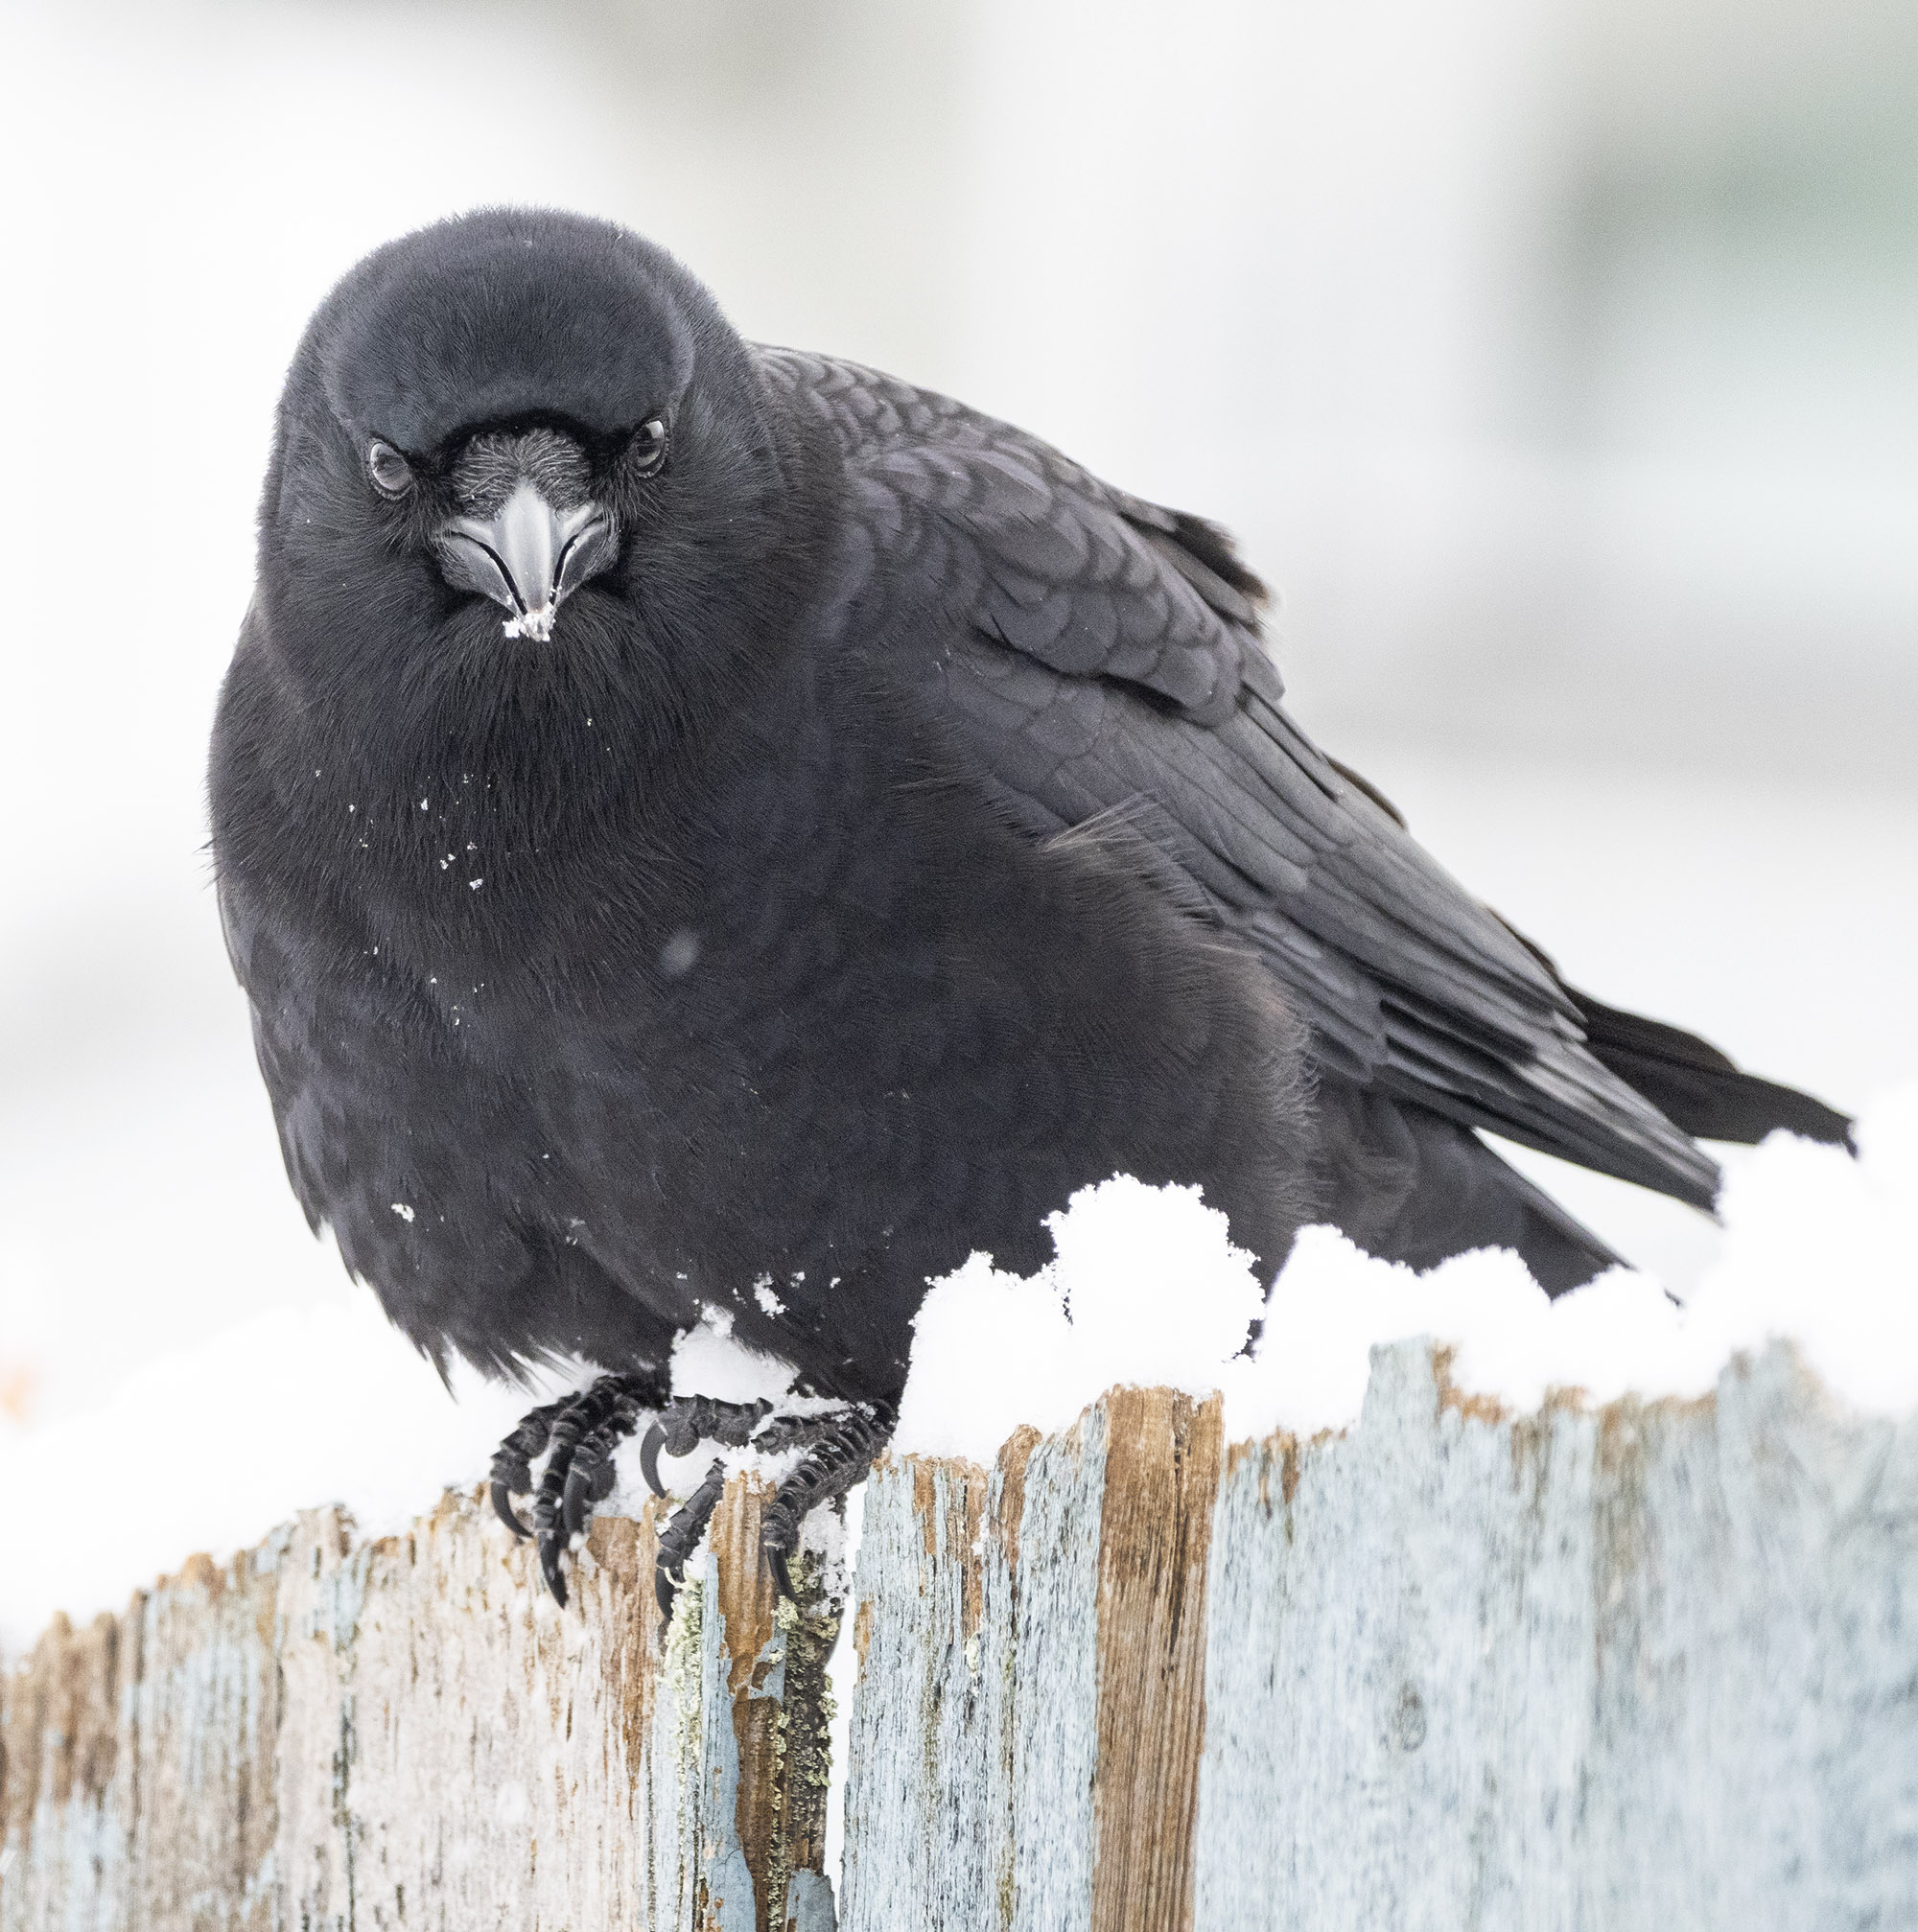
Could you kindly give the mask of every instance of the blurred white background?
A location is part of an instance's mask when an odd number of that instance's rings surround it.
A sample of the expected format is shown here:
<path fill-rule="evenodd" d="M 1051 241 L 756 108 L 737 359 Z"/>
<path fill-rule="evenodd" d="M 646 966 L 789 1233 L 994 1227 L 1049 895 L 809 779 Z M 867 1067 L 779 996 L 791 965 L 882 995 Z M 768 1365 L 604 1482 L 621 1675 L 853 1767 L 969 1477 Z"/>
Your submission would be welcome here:
<path fill-rule="evenodd" d="M 1604 998 L 1694 1026 L 1755 1065 L 1851 1106 L 1918 1068 L 1918 12 L 1899 0 L 1206 0 L 1178 8 L 1058 0 L 551 0 L 533 6 L 212 0 L 0 4 L 11 86 L 0 149 L 7 614 L 0 703 L 0 1430 L 84 1408 L 140 1361 L 266 1309 L 338 1292 L 338 1260 L 310 1240 L 286 1185 L 207 887 L 200 768 L 217 685 L 248 595 L 252 513 L 279 380 L 307 313 L 357 255 L 406 227 L 489 200 L 550 201 L 622 219 L 666 243 L 709 281 L 744 333 L 854 355 L 1024 422 L 1125 485 L 1230 523 L 1283 597 L 1275 641 L 1303 721 L 1395 797 L 1438 854 Z M 1585 1176 L 1560 1176 L 1575 1207 L 1681 1288 L 1714 1238 L 1685 1211 Z"/>

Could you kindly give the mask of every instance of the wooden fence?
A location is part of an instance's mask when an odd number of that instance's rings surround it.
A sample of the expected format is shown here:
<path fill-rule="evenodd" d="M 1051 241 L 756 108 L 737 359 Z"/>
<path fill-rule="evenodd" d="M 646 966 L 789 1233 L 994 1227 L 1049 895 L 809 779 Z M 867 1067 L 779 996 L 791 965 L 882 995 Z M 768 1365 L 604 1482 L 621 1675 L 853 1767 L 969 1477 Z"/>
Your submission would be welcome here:
<path fill-rule="evenodd" d="M 1918 1924 L 1918 1428 L 1839 1411 L 1783 1347 L 1731 1368 L 1708 1400 L 1506 1415 L 1448 1389 L 1442 1355 L 1404 1343 L 1377 1353 L 1363 1419 L 1339 1436 L 1228 1446 L 1216 1406 L 1159 1391 L 1117 1390 L 1059 1437 L 1018 1436 L 991 1469 L 901 1458 L 869 1481 L 853 1632 L 858 1656 L 837 1921 L 848 1932 L 1249 1932 L 1296 1927 L 1887 1928 Z M 782 1607 L 755 1558 L 760 1489 L 737 1480 L 664 1642 L 651 1594 L 653 1520 L 598 1519 L 565 1614 L 537 1590 L 532 1564 L 474 1500 L 450 1496 L 406 1536 L 360 1543 L 337 1511 L 315 1511 L 223 1570 L 199 1558 L 116 1618 L 51 1630 L 0 1689 L 0 1932 L 225 1927 L 825 1932 L 835 1909 L 823 1863 L 831 1603 Z"/>

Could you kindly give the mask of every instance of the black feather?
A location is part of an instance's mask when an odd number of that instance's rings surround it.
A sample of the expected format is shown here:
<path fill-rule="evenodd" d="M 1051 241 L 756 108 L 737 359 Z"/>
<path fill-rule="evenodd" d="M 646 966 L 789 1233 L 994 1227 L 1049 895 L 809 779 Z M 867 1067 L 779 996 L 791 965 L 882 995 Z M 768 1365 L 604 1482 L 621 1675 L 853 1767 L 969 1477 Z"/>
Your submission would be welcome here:
<path fill-rule="evenodd" d="M 1774 1130 L 1786 1130 L 1815 1141 L 1851 1147 L 1852 1120 L 1806 1094 L 1743 1071 L 1728 1057 L 1695 1036 L 1674 1027 L 1613 1009 L 1573 989 L 1586 1030 L 1587 1044 L 1594 1057 L 1645 1095 L 1687 1133 L 1703 1138 L 1753 1146 Z"/>

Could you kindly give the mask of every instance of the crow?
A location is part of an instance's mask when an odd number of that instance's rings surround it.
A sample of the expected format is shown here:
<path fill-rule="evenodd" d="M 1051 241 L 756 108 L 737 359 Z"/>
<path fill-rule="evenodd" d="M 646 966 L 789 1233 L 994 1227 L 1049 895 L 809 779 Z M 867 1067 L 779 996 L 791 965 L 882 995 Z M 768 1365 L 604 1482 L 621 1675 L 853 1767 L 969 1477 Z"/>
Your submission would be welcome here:
<path fill-rule="evenodd" d="M 800 1451 L 766 1517 L 766 1553 L 783 1584 L 804 1513 L 856 1481 L 889 1432 L 925 1285 L 980 1247 L 1021 1271 L 1045 1260 L 1044 1215 L 1110 1175 L 1200 1185 L 1271 1280 L 1301 1224 L 1330 1220 L 1369 1251 L 1421 1267 L 1476 1245 L 1512 1246 L 1555 1293 L 1610 1266 L 1611 1252 L 1479 1138 L 1484 1129 L 1710 1209 L 1718 1173 L 1694 1137 L 1752 1141 L 1775 1126 L 1841 1141 L 1848 1122 L 1813 1100 L 1746 1076 L 1699 1039 L 1589 998 L 1426 856 L 1385 798 L 1298 729 L 1259 631 L 1263 588 L 1219 526 L 1112 487 L 1017 428 L 848 361 L 747 343 L 673 257 L 619 226 L 557 212 L 495 209 L 426 227 L 360 262 L 317 309 L 289 370 L 260 510 L 256 585 L 212 732 L 210 803 L 218 899 L 293 1190 L 403 1332 L 443 1367 L 454 1354 L 503 1376 L 571 1354 L 605 1371 L 587 1389 L 532 1412 L 494 1461 L 494 1502 L 523 1535 L 512 1496 L 530 1494 L 546 1580 L 564 1601 L 563 1549 L 612 1483 L 611 1451 L 650 1415 L 642 1465 L 711 1439 Z M 741 1342 L 789 1361 L 807 1402 L 784 1414 L 669 1391 L 675 1338 L 717 1314 Z M 659 1588 L 667 1602 L 719 1489 L 719 1462 L 662 1537 Z"/>

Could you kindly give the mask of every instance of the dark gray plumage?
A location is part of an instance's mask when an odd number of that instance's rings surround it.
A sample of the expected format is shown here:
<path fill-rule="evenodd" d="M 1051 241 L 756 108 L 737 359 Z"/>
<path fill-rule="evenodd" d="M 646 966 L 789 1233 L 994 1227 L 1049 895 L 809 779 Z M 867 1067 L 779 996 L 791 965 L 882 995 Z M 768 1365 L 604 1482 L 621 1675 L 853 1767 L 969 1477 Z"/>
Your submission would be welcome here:
<path fill-rule="evenodd" d="M 1257 632 L 1260 588 L 1216 527 L 1115 490 L 1014 428 L 852 363 L 740 342 L 702 289 L 658 249 L 613 227 L 558 215 L 492 212 L 409 236 L 356 268 L 316 316 L 289 377 L 262 513 L 259 586 L 215 727 L 211 789 L 221 900 L 295 1190 L 418 1344 L 497 1368 L 572 1349 L 630 1377 L 621 1412 L 656 1400 L 673 1335 L 713 1304 L 824 1393 L 882 1406 L 898 1392 L 924 1282 L 983 1246 L 1020 1269 L 1043 1258 L 1042 1215 L 1111 1172 L 1202 1184 L 1270 1273 L 1305 1219 L 1332 1218 L 1373 1250 L 1421 1263 L 1476 1244 L 1515 1245 L 1554 1290 L 1595 1272 L 1606 1250 L 1477 1141 L 1481 1127 L 1706 1207 L 1716 1170 L 1689 1136 L 1787 1124 L 1841 1136 L 1837 1115 L 1743 1076 L 1700 1042 L 1592 1003 L 1428 859 L 1382 800 L 1298 732 Z"/>

